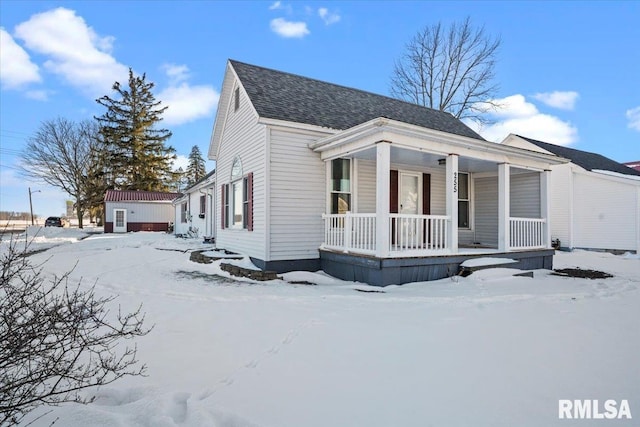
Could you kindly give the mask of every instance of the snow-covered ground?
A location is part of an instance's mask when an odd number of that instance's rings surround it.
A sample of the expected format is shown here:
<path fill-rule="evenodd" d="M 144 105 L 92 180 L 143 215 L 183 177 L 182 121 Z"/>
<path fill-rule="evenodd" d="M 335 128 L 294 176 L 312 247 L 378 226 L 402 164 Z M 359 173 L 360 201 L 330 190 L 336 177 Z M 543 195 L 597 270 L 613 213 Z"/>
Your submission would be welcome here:
<path fill-rule="evenodd" d="M 467 277 L 381 288 L 336 280 L 323 274 L 301 272 L 286 274 L 283 281 L 259 282 L 233 280 L 219 268 L 220 261 L 206 265 L 189 262 L 189 251 L 208 248 L 199 241 L 179 239 L 163 233 L 101 234 L 90 235 L 71 229 L 42 230 L 29 249 L 50 248 L 31 257 L 37 263 L 48 259 L 44 267 L 48 274 L 61 274 L 75 267 L 71 278 L 88 286 L 95 283 L 98 294 L 119 295 L 117 302 L 130 311 L 142 303 L 153 332 L 138 340 L 139 359 L 148 365 L 148 377 L 127 378 L 95 391 L 96 401 L 88 405 L 70 404 L 55 408 L 32 425 L 47 426 L 57 419 L 56 426 L 210 426 L 222 427 L 383 426 L 545 426 L 640 425 L 640 258 L 588 252 L 557 253 L 554 266 L 597 269 L 613 274 L 614 278 L 595 280 L 558 277 L 540 269 L 533 278 L 513 277 L 514 270 L 499 268 L 482 270 Z M 632 420 L 558 420 L 558 399 L 628 400 Z M 303 280 L 316 285 L 286 283 Z"/>

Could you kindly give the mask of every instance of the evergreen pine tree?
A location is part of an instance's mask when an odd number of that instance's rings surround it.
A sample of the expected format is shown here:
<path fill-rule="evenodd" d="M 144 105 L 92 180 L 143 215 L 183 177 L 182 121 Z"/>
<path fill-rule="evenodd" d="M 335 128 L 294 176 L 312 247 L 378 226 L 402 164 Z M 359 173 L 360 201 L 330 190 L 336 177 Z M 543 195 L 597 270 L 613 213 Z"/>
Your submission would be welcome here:
<path fill-rule="evenodd" d="M 188 157 L 189 163 L 186 170 L 186 176 L 190 185 L 196 182 L 206 174 L 205 166 L 205 162 L 203 158 L 200 150 L 198 146 L 194 145 Z"/>
<path fill-rule="evenodd" d="M 94 117 L 100 123 L 100 131 L 107 155 L 107 163 L 110 169 L 109 173 L 110 177 L 109 188 L 154 191 L 166 191 L 173 176 L 171 168 L 172 160 L 176 158 L 174 148 L 164 144 L 173 135 L 169 130 L 155 127 L 162 119 L 161 115 L 168 107 L 159 107 L 161 101 L 156 101 L 152 91 L 154 84 L 146 81 L 146 75 L 137 76 L 129 69 L 128 88 L 123 88 L 119 82 L 114 83 L 113 90 L 117 92 L 119 99 L 114 99 L 106 95 L 96 100 L 100 104 L 108 109 L 101 117 Z"/>

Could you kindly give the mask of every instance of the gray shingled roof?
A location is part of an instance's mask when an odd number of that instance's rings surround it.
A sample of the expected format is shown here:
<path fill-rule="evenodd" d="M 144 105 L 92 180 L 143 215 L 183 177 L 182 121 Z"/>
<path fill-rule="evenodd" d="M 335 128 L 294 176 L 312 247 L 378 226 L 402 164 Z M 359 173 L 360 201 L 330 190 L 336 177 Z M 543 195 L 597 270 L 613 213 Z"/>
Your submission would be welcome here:
<path fill-rule="evenodd" d="M 260 117 L 314 125 L 339 130 L 344 130 L 376 118 L 382 117 L 436 130 L 481 140 L 485 140 L 462 122 L 448 113 L 387 97 L 292 74 L 229 60 Z"/>
<path fill-rule="evenodd" d="M 604 170 L 629 175 L 640 176 L 640 172 L 599 154 L 593 153 L 556 145 L 536 140 L 519 135 L 517 136 L 535 145 L 556 155 L 570 160 L 575 164 L 589 171 L 594 170 Z"/>

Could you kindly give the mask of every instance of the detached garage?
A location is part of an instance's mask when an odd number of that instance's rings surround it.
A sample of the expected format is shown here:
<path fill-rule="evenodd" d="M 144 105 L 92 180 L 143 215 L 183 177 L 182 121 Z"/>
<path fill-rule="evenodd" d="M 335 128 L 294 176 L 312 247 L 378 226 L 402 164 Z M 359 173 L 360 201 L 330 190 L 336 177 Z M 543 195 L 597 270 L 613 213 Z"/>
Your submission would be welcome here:
<path fill-rule="evenodd" d="M 554 154 L 572 160 L 568 164 L 551 166 L 551 227 L 552 239 L 558 239 L 562 249 L 586 249 L 616 251 L 634 251 L 640 254 L 640 172 L 601 155 L 547 143 L 511 134 L 502 143 L 508 145 L 546 153 Z"/>
<path fill-rule="evenodd" d="M 129 191 L 107 190 L 105 197 L 105 224 L 104 229 L 105 233 L 120 233 L 136 231 L 167 231 L 170 225 L 175 221 L 172 200 L 181 195 L 177 193 L 138 191 Z"/>

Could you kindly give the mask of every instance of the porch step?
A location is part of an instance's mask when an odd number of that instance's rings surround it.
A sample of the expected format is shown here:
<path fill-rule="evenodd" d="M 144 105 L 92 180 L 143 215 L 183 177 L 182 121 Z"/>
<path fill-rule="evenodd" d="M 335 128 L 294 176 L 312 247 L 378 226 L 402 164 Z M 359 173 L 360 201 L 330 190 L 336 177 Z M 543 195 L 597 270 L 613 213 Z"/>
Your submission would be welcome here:
<path fill-rule="evenodd" d="M 479 258 L 475 258 L 469 259 L 460 264 L 460 270 L 459 275 L 465 277 L 469 275 L 475 271 L 492 268 L 503 266 L 510 264 L 517 263 L 518 261 L 508 258 L 500 258 L 483 257 Z"/>

